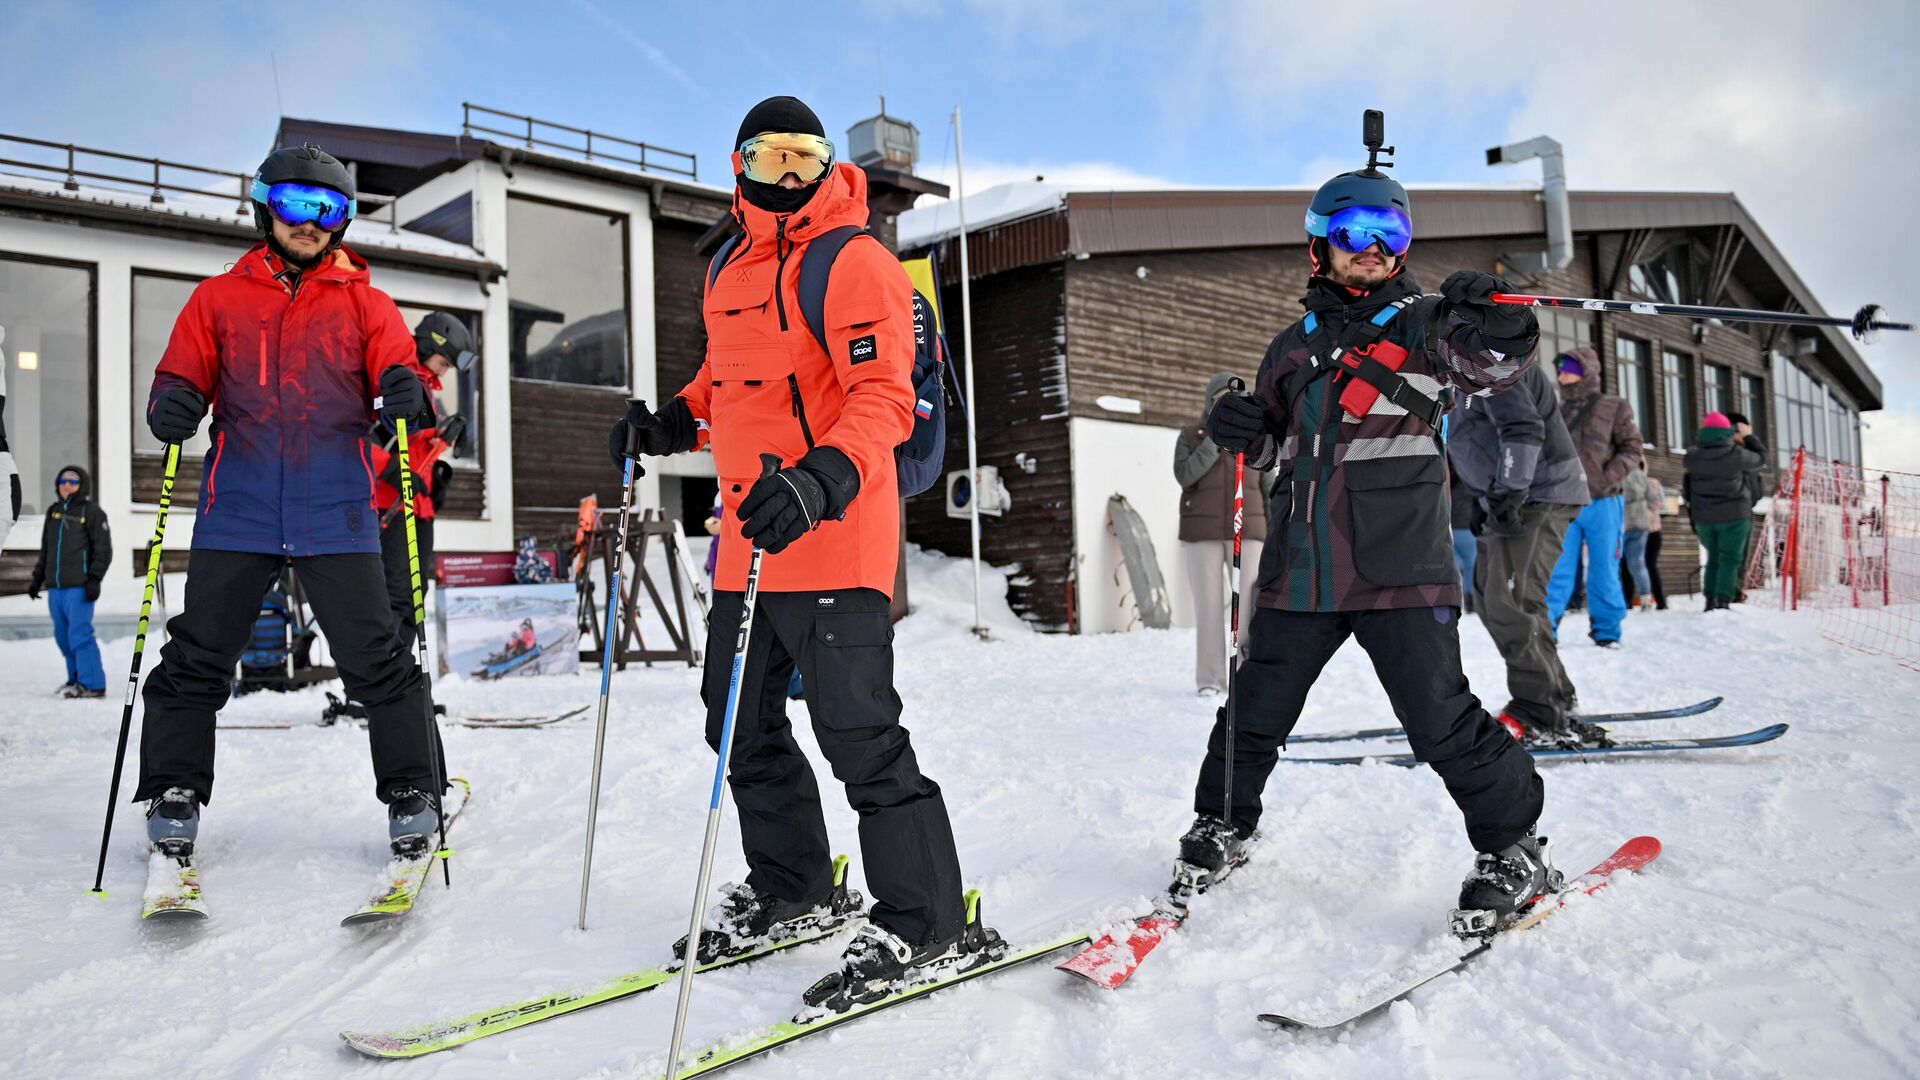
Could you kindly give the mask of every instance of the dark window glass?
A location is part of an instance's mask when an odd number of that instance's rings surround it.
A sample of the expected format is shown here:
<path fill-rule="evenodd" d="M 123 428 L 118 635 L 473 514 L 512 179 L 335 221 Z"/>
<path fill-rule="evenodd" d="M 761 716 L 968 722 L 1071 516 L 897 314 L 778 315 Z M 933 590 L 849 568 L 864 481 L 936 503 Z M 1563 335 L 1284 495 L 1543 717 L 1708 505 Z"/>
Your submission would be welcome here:
<path fill-rule="evenodd" d="M 477 359 L 470 370 L 463 373 L 454 368 L 441 376 L 441 389 L 433 394 L 436 414 L 443 418 L 455 414 L 461 415 L 467 422 L 459 439 L 445 458 L 456 464 L 481 464 L 483 414 L 481 406 L 484 359 Z M 474 340 L 476 354 L 485 356 L 480 334 L 480 321 L 477 313 L 436 309 L 401 303 L 399 309 L 411 332 L 430 311 L 441 310 L 453 315 L 466 325 Z"/>
<path fill-rule="evenodd" d="M 1687 245 L 1675 244 L 1659 254 L 1629 268 L 1629 287 L 1637 294 L 1661 303 L 1678 304 L 1690 302 L 1690 284 Z"/>
<path fill-rule="evenodd" d="M 1692 403 L 1691 374 L 1692 358 L 1670 350 L 1662 350 L 1663 389 L 1665 400 L 1665 427 L 1667 446 L 1673 450 L 1688 446 L 1699 420 L 1695 415 Z"/>
<path fill-rule="evenodd" d="M 41 515 L 56 498 L 53 482 L 55 471 L 72 463 L 88 469 L 96 493 L 101 479 L 92 457 L 90 414 L 92 410 L 91 343 L 92 270 L 0 257 L 0 356 L 4 356 L 5 428 L 22 487 L 21 515 Z"/>
<path fill-rule="evenodd" d="M 1650 345 L 1646 342 L 1620 335 L 1616 340 L 1619 379 L 1618 392 L 1632 407 L 1635 421 L 1646 445 L 1654 445 L 1655 441 L 1649 397 L 1649 379 Z"/>
<path fill-rule="evenodd" d="M 626 221 L 625 216 L 513 197 L 506 206 L 509 260 L 510 371 L 513 377 L 615 388 L 628 387 L 629 326 L 626 272 Z"/>
<path fill-rule="evenodd" d="M 1730 392 L 1731 371 L 1722 365 L 1708 363 L 1703 365 L 1702 370 L 1704 398 L 1702 412 L 1744 412 L 1734 404 Z M 1757 431 L 1758 418 L 1748 413 L 1750 420 L 1755 421 Z"/>
<path fill-rule="evenodd" d="M 1559 356 L 1569 353 L 1577 346 L 1592 347 L 1594 341 L 1593 320 L 1586 312 L 1536 307 L 1540 333 L 1537 357 L 1539 363 L 1552 365 Z"/>
<path fill-rule="evenodd" d="M 130 417 L 133 450 L 139 453 L 163 454 L 164 446 L 150 431 L 145 421 L 145 410 L 157 366 L 163 356 L 178 317 L 197 285 L 197 281 L 137 272 L 132 279 L 132 372 L 131 395 L 134 408 Z M 203 423 L 199 433 L 182 445 L 181 461 L 185 462 L 204 454 L 210 445 L 209 431 L 211 424 Z"/>

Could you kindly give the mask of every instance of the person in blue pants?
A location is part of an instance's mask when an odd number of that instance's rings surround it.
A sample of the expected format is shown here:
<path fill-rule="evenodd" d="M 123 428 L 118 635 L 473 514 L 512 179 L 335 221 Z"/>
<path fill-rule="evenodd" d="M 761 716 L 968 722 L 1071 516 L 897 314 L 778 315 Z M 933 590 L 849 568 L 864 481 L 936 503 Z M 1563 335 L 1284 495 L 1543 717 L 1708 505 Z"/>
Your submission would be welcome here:
<path fill-rule="evenodd" d="M 1548 585 L 1548 613 L 1556 629 L 1575 590 L 1583 551 L 1587 560 L 1585 577 L 1591 636 L 1596 645 L 1618 649 L 1626 607 L 1619 573 L 1624 539 L 1624 482 L 1629 472 L 1638 468 L 1642 455 L 1642 440 L 1631 405 L 1622 397 L 1602 393 L 1600 359 L 1591 347 L 1581 345 L 1555 359 L 1563 416 L 1585 472 L 1591 501 L 1568 529 L 1564 547 Z"/>
<path fill-rule="evenodd" d="M 28 597 L 37 600 L 44 586 L 53 622 L 55 640 L 65 659 L 66 681 L 58 692 L 66 698 L 103 698 L 106 682 L 93 624 L 93 611 L 112 558 L 111 538 L 105 512 L 91 500 L 87 473 L 81 466 L 69 465 L 61 469 L 55 479 L 56 500 L 49 507 L 44 521 L 41 549 L 29 582 Z"/>

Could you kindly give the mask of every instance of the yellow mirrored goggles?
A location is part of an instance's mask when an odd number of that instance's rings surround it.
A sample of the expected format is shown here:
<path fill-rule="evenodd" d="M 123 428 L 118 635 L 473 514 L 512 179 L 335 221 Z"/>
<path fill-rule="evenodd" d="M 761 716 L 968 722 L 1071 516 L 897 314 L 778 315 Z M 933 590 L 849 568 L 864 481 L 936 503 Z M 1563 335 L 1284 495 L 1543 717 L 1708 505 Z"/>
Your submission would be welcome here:
<path fill-rule="evenodd" d="M 743 174 L 752 180 L 776 185 L 784 175 L 792 173 L 803 183 L 811 184 L 820 180 L 834 163 L 834 146 L 828 139 L 808 134 L 790 133 L 768 133 L 749 139 L 739 147 L 739 155 Z"/>

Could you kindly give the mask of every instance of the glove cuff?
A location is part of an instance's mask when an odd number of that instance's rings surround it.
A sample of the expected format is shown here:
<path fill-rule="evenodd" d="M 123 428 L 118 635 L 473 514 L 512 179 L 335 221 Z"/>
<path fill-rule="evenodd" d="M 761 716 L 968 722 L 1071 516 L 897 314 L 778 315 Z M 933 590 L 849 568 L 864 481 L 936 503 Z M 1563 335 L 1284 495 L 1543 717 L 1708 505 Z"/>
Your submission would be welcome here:
<path fill-rule="evenodd" d="M 847 454 L 833 446 L 821 445 L 810 451 L 798 461 L 797 467 L 805 469 L 819 481 L 825 498 L 822 513 L 823 519 L 843 519 L 848 506 L 861 490 L 861 480 L 858 469 Z"/>

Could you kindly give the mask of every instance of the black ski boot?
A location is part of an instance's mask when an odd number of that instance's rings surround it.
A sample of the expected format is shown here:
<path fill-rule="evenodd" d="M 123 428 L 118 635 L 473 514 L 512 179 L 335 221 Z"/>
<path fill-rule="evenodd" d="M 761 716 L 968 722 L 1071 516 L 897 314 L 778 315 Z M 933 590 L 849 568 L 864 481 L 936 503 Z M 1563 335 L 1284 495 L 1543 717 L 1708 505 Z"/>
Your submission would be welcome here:
<path fill-rule="evenodd" d="M 857 1005 L 870 1004 L 907 989 L 955 975 L 1004 958 L 1009 948 L 996 930 L 985 927 L 981 919 L 979 891 L 970 889 L 966 896 L 966 926 L 956 940 L 913 945 L 874 921 L 863 925 L 845 951 L 842 968 L 819 979 L 802 995 L 807 1007 L 842 1014 Z"/>
<path fill-rule="evenodd" d="M 743 884 L 722 885 L 724 898 L 705 920 L 696 959 L 703 966 L 725 959 L 760 951 L 797 937 L 820 937 L 861 916 L 864 900 L 860 893 L 847 887 L 846 874 L 850 860 L 844 854 L 834 859 L 834 885 L 824 902 L 788 901 Z M 673 944 L 673 961 L 667 965 L 669 971 L 681 968 L 688 940 L 684 934 Z"/>
<path fill-rule="evenodd" d="M 1188 896 L 1202 892 L 1227 876 L 1247 859 L 1258 836 L 1257 831 L 1232 828 L 1220 817 L 1202 813 L 1198 815 L 1187 833 L 1181 837 L 1174 892 L 1176 896 Z"/>
<path fill-rule="evenodd" d="M 1520 841 L 1497 853 L 1478 853 L 1473 871 L 1462 884 L 1458 909 L 1451 914 L 1452 932 L 1463 937 L 1486 937 L 1511 927 L 1542 899 L 1562 890 L 1565 877 L 1552 865 L 1548 838 L 1537 836 L 1530 830 Z"/>
<path fill-rule="evenodd" d="M 440 819 L 438 800 L 416 789 L 407 788 L 395 791 L 388 806 L 391 852 L 396 859 L 418 859 L 428 855 L 436 842 Z"/>
<path fill-rule="evenodd" d="M 186 788 L 169 787 L 160 797 L 150 800 L 146 814 L 147 830 L 152 849 L 176 859 L 187 859 L 193 854 L 199 820 L 199 802 L 195 791 Z"/>

